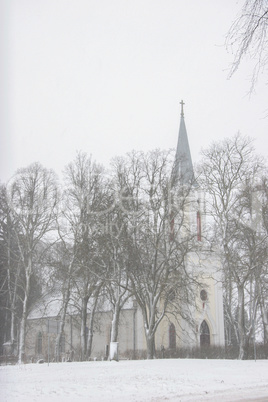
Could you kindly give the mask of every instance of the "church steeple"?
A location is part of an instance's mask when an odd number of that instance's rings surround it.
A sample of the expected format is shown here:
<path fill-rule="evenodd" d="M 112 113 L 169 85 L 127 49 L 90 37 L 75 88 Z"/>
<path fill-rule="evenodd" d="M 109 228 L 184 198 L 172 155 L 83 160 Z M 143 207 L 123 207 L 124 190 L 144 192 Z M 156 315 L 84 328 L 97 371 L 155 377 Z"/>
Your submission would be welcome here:
<path fill-rule="evenodd" d="M 179 132 L 177 147 L 174 165 L 173 168 L 173 185 L 183 184 L 186 185 L 196 184 L 194 176 L 193 166 L 191 156 L 186 127 L 184 119 L 184 109 L 183 107 L 185 103 L 181 100 L 181 116 Z"/>

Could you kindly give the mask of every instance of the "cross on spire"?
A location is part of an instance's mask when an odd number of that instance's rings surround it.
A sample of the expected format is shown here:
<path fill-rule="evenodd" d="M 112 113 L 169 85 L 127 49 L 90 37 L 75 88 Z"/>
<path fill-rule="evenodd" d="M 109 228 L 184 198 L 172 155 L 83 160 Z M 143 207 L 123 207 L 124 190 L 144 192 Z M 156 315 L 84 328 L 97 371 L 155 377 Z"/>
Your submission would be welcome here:
<path fill-rule="evenodd" d="M 181 105 L 181 117 L 184 117 L 184 112 L 183 107 L 185 104 L 182 99 L 180 103 Z"/>

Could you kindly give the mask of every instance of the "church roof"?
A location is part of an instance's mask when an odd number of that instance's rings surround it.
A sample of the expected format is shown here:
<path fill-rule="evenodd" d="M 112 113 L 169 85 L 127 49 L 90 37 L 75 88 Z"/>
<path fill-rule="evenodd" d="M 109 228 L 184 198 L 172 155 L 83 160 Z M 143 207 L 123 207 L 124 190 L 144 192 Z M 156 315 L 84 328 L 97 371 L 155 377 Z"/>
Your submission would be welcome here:
<path fill-rule="evenodd" d="M 186 185 L 197 185 L 195 180 L 193 167 L 188 138 L 184 117 L 183 105 L 185 104 L 181 100 L 181 116 L 179 132 L 177 147 L 175 159 L 172 176 L 173 176 L 173 185 L 183 184 Z"/>

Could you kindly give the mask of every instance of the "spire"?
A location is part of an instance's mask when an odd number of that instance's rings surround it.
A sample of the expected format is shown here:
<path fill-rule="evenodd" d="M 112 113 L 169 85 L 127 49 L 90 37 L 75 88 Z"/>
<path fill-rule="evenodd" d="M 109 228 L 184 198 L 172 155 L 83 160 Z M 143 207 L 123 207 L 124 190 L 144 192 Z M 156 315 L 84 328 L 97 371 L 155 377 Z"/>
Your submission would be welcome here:
<path fill-rule="evenodd" d="M 184 110 L 183 106 L 186 104 L 182 101 L 180 102 L 181 108 L 181 116 L 179 132 L 177 147 L 174 165 L 173 168 L 173 185 L 177 185 L 179 183 L 184 184 L 188 184 L 186 185 L 192 184 L 196 185 L 193 168 L 190 150 L 188 139 L 187 132 L 184 119 Z"/>

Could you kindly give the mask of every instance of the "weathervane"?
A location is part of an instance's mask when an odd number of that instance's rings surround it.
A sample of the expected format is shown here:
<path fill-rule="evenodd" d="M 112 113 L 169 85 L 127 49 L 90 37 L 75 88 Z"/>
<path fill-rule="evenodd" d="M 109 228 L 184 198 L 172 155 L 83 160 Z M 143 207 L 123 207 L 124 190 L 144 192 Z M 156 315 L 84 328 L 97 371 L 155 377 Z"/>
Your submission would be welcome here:
<path fill-rule="evenodd" d="M 184 112 L 183 107 L 185 104 L 182 99 L 180 103 L 181 105 L 181 116 L 184 117 Z"/>

